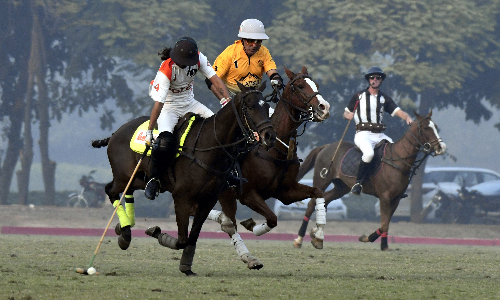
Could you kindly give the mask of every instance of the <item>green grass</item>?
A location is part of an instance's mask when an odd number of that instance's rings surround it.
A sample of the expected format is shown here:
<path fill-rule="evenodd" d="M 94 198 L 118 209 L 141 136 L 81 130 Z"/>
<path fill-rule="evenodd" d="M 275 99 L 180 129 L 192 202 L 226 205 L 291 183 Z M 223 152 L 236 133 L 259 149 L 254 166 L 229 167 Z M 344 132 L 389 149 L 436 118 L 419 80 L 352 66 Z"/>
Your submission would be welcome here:
<path fill-rule="evenodd" d="M 178 271 L 181 252 L 161 247 L 155 240 L 148 238 L 135 238 L 127 251 L 119 250 L 115 239 L 105 238 L 93 264 L 101 275 L 87 276 L 74 273 L 74 267 L 86 268 L 99 241 L 99 237 L 71 237 L 0 235 L 0 299 L 342 299 L 497 299 L 500 292 L 500 283 L 498 269 L 500 262 L 500 253 L 496 247 L 407 245 L 392 245 L 394 250 L 381 252 L 378 244 L 348 243 L 325 243 L 325 249 L 317 250 L 305 242 L 302 249 L 294 249 L 291 242 L 247 241 L 247 247 L 265 266 L 260 270 L 248 270 L 236 255 L 228 240 L 199 240 L 193 268 L 199 277 L 187 277 Z"/>

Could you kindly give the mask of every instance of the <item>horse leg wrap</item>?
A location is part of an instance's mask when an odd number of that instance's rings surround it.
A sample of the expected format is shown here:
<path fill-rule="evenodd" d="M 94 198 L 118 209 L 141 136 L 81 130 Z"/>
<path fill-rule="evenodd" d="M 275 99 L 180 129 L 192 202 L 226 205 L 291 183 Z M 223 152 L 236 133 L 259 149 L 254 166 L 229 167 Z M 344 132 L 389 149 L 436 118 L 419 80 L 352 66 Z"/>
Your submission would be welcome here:
<path fill-rule="evenodd" d="M 133 227 L 134 227 L 135 223 L 135 213 L 134 200 L 134 196 L 132 195 L 125 195 L 125 202 L 126 200 L 125 207 L 126 213 L 131 223 L 130 226 Z"/>
<path fill-rule="evenodd" d="M 383 232 L 381 236 L 381 250 L 383 251 L 388 249 L 388 236 L 387 238 L 388 233 L 387 232 Z"/>
<path fill-rule="evenodd" d="M 233 223 L 230 218 L 229 218 L 222 212 L 221 211 L 217 219 L 217 220 L 221 225 L 221 230 L 231 236 L 235 233 L 236 233 L 236 229 Z M 211 212 L 218 212 L 213 210 Z"/>
<path fill-rule="evenodd" d="M 298 236 L 303 238 L 305 236 L 307 228 L 309 221 L 309 217 L 306 216 L 305 215 L 301 226 L 298 233 Z"/>
<path fill-rule="evenodd" d="M 176 250 L 179 250 L 176 245 L 178 239 L 169 235 L 168 233 L 160 233 L 158 237 L 158 241 L 160 245 Z"/>
<path fill-rule="evenodd" d="M 316 201 L 316 207 L 315 205 L 316 213 L 316 224 L 319 225 L 325 225 L 326 223 L 326 218 L 325 199 L 323 198 L 317 198 Z"/>
<path fill-rule="evenodd" d="M 207 218 L 209 220 L 217 222 L 220 224 L 221 224 L 221 222 L 220 218 L 219 218 L 222 213 L 222 211 L 212 210 L 211 210 Z"/>
<path fill-rule="evenodd" d="M 266 222 L 265 223 L 258 225 L 254 226 L 253 229 L 253 233 L 257 236 L 263 235 L 264 234 L 270 231 L 272 228 L 269 227 Z"/>
<path fill-rule="evenodd" d="M 374 233 L 370 234 L 370 236 L 368 238 L 369 241 L 372 242 L 376 241 L 381 234 L 380 230 L 378 228 Z"/>
<path fill-rule="evenodd" d="M 248 250 L 245 245 L 239 234 L 237 232 L 232 236 L 231 240 L 231 244 L 232 243 L 236 251 L 238 256 L 242 259 L 243 262 L 248 263 L 248 256 L 250 255 Z"/>
<path fill-rule="evenodd" d="M 180 260 L 179 270 L 184 273 L 188 271 L 191 271 L 191 267 L 193 262 L 194 257 L 196 248 L 196 245 L 193 246 L 189 245 L 183 250 L 183 252 L 182 256 Z"/>
<path fill-rule="evenodd" d="M 131 224 L 131 222 L 125 211 L 125 210 L 122 205 L 117 205 L 121 202 L 119 200 L 115 200 L 114 204 L 112 205 L 116 208 L 118 206 L 117 213 L 119 219 L 120 225 L 122 228 L 126 226 L 130 226 Z"/>

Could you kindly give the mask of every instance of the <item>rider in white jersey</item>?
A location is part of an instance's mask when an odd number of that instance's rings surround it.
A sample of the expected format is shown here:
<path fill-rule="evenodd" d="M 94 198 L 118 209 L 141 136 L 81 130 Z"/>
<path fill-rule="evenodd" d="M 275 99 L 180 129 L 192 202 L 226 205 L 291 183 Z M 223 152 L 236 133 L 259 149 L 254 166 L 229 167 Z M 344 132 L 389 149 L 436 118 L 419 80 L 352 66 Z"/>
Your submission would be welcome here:
<path fill-rule="evenodd" d="M 194 77 L 199 70 L 214 86 L 213 93 L 221 102 L 231 98 L 222 80 L 218 77 L 205 56 L 199 51 L 196 42 L 191 38 L 185 37 L 178 40 L 173 49 L 165 48 L 160 54 L 163 61 L 155 78 L 150 84 L 149 95 L 155 102 L 150 117 L 150 122 L 146 137 L 146 143 L 150 146 L 153 142 L 153 130 L 157 122 L 159 133 L 152 146 L 150 179 L 145 189 L 145 196 L 152 200 L 158 195 L 160 187 L 159 175 L 162 170 L 168 167 L 174 158 L 175 150 L 175 143 L 173 135 L 174 128 L 180 118 L 190 111 L 206 118 L 212 116 L 213 112 L 194 98 L 193 89 Z"/>

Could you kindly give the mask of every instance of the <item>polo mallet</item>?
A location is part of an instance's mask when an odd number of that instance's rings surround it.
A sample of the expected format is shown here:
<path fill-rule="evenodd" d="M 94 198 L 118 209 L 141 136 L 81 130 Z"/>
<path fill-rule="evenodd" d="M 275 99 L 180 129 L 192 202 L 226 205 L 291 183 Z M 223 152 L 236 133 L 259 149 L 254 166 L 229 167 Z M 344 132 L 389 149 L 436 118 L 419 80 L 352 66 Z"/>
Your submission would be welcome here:
<path fill-rule="evenodd" d="M 92 268 L 94 272 L 95 270 L 92 266 L 93 262 L 105 236 L 114 217 L 116 213 L 118 208 L 121 204 L 122 201 L 125 196 L 128 189 L 131 184 L 138 169 L 142 161 L 147 154 L 149 150 L 150 146 L 146 144 L 146 148 L 139 160 L 122 195 L 117 206 L 116 207 L 103 233 L 95 251 L 91 259 L 87 269 L 77 268 L 75 268 L 75 272 L 86 275 L 94 275 L 92 274 L 98 275 L 99 273 L 98 272 L 89 274 L 88 271 L 91 267 Z"/>
<path fill-rule="evenodd" d="M 352 119 L 350 119 L 347 124 L 347 125 L 339 142 L 333 156 L 331 160 L 328 168 L 323 168 L 320 173 L 321 178 L 326 178 L 326 176 L 329 170 L 332 166 L 333 162 L 341 143 L 342 142 L 347 131 L 349 127 L 350 123 Z M 355 112 L 359 102 L 358 100 L 356 103 L 353 111 Z"/>

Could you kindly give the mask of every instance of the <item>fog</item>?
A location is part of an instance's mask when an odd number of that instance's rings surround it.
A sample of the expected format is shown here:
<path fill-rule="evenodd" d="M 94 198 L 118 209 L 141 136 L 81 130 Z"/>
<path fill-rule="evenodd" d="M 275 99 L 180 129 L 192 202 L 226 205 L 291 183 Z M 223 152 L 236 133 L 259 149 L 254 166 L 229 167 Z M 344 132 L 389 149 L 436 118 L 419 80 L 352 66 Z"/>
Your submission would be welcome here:
<path fill-rule="evenodd" d="M 121 125 L 132 118 L 138 116 L 116 114 L 116 123 L 112 131 L 104 131 L 99 128 L 99 113 L 89 113 L 80 118 L 76 115 L 65 116 L 60 123 L 53 123 L 50 130 L 50 158 L 57 162 L 56 179 L 56 191 L 80 190 L 78 183 L 79 178 L 91 170 L 96 170 L 94 176 L 97 182 L 107 182 L 113 179 L 107 158 L 106 148 L 96 149 L 91 147 L 91 141 L 95 139 L 102 139 L 108 137 Z M 459 166 L 488 168 L 500 173 L 500 164 L 496 154 L 500 148 L 500 132 L 493 126 L 500 120 L 500 112 L 494 111 L 492 118 L 477 125 L 470 121 L 465 121 L 465 113 L 459 109 L 450 108 L 442 111 L 434 110 L 432 118 L 440 129 L 440 135 L 447 145 L 447 152 L 457 158 L 456 163 L 449 157 L 444 159 L 440 157 L 428 157 L 427 166 Z M 44 190 L 38 148 L 36 148 L 30 183 L 30 191 Z M 18 191 L 15 176 L 10 191 Z M 307 154 L 308 150 L 299 152 L 299 157 L 304 158 Z M 341 118 L 340 113 L 332 112 L 332 117 Z M 34 141 L 38 141 L 37 130 L 34 130 Z M 353 140 L 353 136 L 346 136 L 345 140 Z M 392 137 L 395 141 L 400 137 Z M 390 119 L 386 122 L 394 121 Z"/>

